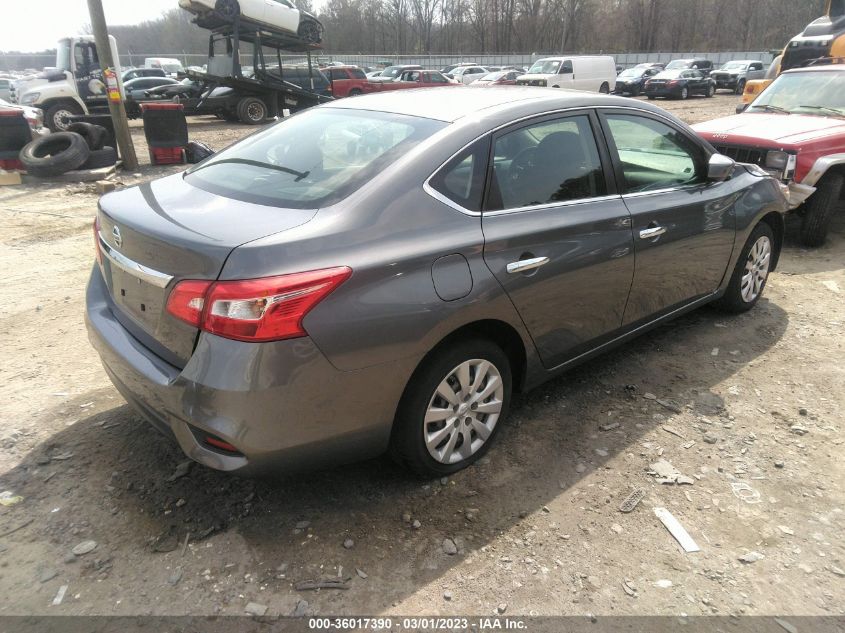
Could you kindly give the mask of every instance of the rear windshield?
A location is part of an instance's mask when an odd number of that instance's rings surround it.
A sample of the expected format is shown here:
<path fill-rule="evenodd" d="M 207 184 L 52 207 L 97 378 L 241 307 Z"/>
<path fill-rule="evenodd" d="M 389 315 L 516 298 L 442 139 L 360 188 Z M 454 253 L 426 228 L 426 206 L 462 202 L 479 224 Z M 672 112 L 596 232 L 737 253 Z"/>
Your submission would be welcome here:
<path fill-rule="evenodd" d="M 184 178 L 192 185 L 222 196 L 254 203 L 287 208 L 316 208 L 336 203 L 351 194 L 412 148 L 445 126 L 444 122 L 383 112 L 318 108 L 306 111 L 247 138 L 188 170 Z"/>

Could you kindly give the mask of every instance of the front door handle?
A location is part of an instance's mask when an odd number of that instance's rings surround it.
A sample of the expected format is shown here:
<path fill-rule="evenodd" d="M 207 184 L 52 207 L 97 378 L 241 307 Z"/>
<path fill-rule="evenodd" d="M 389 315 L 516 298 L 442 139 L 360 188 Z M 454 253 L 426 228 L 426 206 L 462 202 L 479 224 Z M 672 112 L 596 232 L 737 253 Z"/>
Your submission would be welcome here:
<path fill-rule="evenodd" d="M 654 226 L 640 231 L 639 235 L 641 239 L 649 239 L 657 237 L 666 233 L 666 228 L 661 226 Z"/>
<path fill-rule="evenodd" d="M 532 270 L 534 270 L 546 264 L 550 261 L 549 257 L 538 257 L 534 258 L 521 260 L 507 264 L 507 272 L 512 274 L 517 273 L 523 273 Z"/>

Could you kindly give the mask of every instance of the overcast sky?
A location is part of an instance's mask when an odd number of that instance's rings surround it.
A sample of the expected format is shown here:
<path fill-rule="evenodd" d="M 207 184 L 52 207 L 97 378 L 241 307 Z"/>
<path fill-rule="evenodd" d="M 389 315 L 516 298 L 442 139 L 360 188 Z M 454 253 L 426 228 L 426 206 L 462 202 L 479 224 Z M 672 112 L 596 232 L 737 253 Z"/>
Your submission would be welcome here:
<path fill-rule="evenodd" d="M 0 50 L 19 50 L 25 52 L 31 52 L 55 47 L 56 41 L 64 36 L 78 34 L 85 25 L 91 23 L 88 14 L 87 0 L 37 0 L 30 2 L 23 0 L 0 0 Z M 178 0 L 102 0 L 108 24 L 132 24 L 159 17 L 162 12 L 178 6 Z"/>

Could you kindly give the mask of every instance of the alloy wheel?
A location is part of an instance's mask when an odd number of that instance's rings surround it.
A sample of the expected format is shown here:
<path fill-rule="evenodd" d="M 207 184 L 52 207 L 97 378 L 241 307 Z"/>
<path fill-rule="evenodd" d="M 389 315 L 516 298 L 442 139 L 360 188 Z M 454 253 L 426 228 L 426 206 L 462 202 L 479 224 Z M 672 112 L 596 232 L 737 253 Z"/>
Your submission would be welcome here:
<path fill-rule="evenodd" d="M 454 464 L 467 459 L 480 450 L 490 437 L 500 417 L 504 402 L 504 385 L 500 372 L 494 364 L 485 359 L 471 359 L 463 362 L 448 373 L 437 387 L 429 402 L 424 419 L 424 440 L 430 456 L 441 464 Z"/>
<path fill-rule="evenodd" d="M 757 239 L 750 249 L 746 260 L 745 269 L 740 286 L 742 299 L 747 303 L 753 302 L 760 294 L 767 278 L 771 259 L 771 243 L 768 237 L 764 235 Z"/>

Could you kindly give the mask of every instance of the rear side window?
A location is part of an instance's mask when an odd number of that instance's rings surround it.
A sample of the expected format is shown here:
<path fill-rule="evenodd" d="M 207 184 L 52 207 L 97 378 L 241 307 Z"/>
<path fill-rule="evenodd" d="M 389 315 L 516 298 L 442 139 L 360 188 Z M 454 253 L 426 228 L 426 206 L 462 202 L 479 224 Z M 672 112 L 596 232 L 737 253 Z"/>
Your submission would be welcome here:
<path fill-rule="evenodd" d="M 430 182 L 431 186 L 442 195 L 465 209 L 476 212 L 480 212 L 489 150 L 489 138 L 477 142 L 459 154 L 437 172 Z"/>
<path fill-rule="evenodd" d="M 299 208 L 316 208 L 336 203 L 351 194 L 421 142 L 447 125 L 441 121 L 381 112 L 316 108 L 300 113 L 247 138 L 208 159 L 186 172 L 185 179 L 189 184 L 225 197 L 276 207 Z"/>
<path fill-rule="evenodd" d="M 358 69 L 354 69 L 350 71 L 353 78 L 358 79 L 366 79 L 366 75 L 362 70 Z"/>

